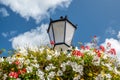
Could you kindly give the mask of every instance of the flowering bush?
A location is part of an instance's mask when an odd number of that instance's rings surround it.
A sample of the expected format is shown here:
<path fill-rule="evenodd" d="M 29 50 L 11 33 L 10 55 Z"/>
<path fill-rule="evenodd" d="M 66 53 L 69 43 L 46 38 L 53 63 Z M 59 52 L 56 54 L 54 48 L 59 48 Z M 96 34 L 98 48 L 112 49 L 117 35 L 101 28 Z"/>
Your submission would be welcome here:
<path fill-rule="evenodd" d="M 0 58 L 0 79 L 3 80 L 120 80 L 120 65 L 116 57 L 116 52 L 114 48 L 111 48 L 111 44 L 109 42 L 106 47 L 101 46 L 96 48 L 96 47 L 83 46 L 82 45 L 80 49 L 74 48 L 76 49 L 71 49 L 67 51 L 63 51 L 59 52 L 55 50 L 53 50 L 47 47 L 42 47 L 35 51 L 33 51 L 29 49 L 21 52 L 22 51 L 16 51 L 14 52 L 15 54 L 6 58 Z"/>

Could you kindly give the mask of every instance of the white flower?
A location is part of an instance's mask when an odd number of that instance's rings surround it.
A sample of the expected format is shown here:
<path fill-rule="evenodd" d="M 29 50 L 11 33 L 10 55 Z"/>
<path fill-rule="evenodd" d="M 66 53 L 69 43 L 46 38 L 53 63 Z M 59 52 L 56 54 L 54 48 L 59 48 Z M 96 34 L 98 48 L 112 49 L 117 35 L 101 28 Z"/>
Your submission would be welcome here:
<path fill-rule="evenodd" d="M 0 62 L 4 62 L 4 58 L 2 56 L 0 59 Z"/>
<path fill-rule="evenodd" d="M 111 79 L 113 77 L 109 74 L 104 75 L 107 77 L 105 78 Z"/>
<path fill-rule="evenodd" d="M 100 58 L 98 56 L 94 56 L 93 60 L 92 61 L 93 65 L 98 66 L 100 65 Z"/>
<path fill-rule="evenodd" d="M 26 65 L 30 64 L 30 60 L 28 59 L 24 61 L 25 66 Z"/>
<path fill-rule="evenodd" d="M 45 80 L 44 76 L 44 72 L 42 72 L 39 68 L 36 72 L 36 76 L 37 74 L 41 80 Z"/>
<path fill-rule="evenodd" d="M 109 67 L 107 68 L 111 71 L 114 69 L 112 68 L 110 63 L 106 63 L 105 65 L 104 63 L 104 66 Z"/>
<path fill-rule="evenodd" d="M 28 55 L 28 51 L 25 49 L 23 49 L 18 52 L 20 53 L 24 56 L 27 56 Z"/>
<path fill-rule="evenodd" d="M 59 66 L 61 67 L 65 67 L 66 65 L 66 63 L 64 62 Z"/>
<path fill-rule="evenodd" d="M 82 75 L 83 75 L 83 66 L 81 65 L 76 64 L 78 63 L 73 62 L 71 66 L 72 66 L 73 70 L 73 71 L 78 72 Z"/>
<path fill-rule="evenodd" d="M 66 65 L 71 65 L 71 61 L 67 61 Z"/>
<path fill-rule="evenodd" d="M 96 53 L 91 50 L 87 51 L 89 52 L 85 52 L 89 55 L 94 56 Z M 84 53 L 84 52 L 83 51 L 83 53 Z"/>
<path fill-rule="evenodd" d="M 44 49 L 44 47 L 43 47 L 38 50 L 42 53 Z"/>
<path fill-rule="evenodd" d="M 54 78 L 55 74 L 55 72 L 51 71 L 48 75 L 47 77 L 50 78 Z"/>
<path fill-rule="evenodd" d="M 63 69 L 62 70 L 63 72 L 66 71 L 66 66 L 61 68 Z"/>
<path fill-rule="evenodd" d="M 30 64 L 34 67 L 39 68 L 39 64 L 35 63 L 37 64 Z"/>
<path fill-rule="evenodd" d="M 57 74 L 58 76 L 62 76 L 63 74 L 64 73 L 60 70 L 58 70 Z"/>
<path fill-rule="evenodd" d="M 34 57 L 34 60 L 32 60 L 33 63 L 37 63 L 36 57 Z"/>
<path fill-rule="evenodd" d="M 115 67 L 119 67 L 120 62 L 116 59 L 116 61 L 114 61 L 114 65 Z"/>
<path fill-rule="evenodd" d="M 77 75 L 77 76 L 72 79 L 74 80 L 80 80 L 80 75 Z"/>
<path fill-rule="evenodd" d="M 62 71 L 65 71 L 66 69 L 66 63 L 64 62 L 59 66 L 62 67 Z"/>
<path fill-rule="evenodd" d="M 7 57 L 6 60 L 7 62 L 8 60 L 9 64 L 11 64 L 17 59 L 14 57 Z"/>
<path fill-rule="evenodd" d="M 45 69 L 47 71 L 48 71 L 52 68 L 50 66 L 46 66 Z"/>
<path fill-rule="evenodd" d="M 53 66 L 53 64 L 49 64 L 51 68 L 51 69 L 55 69 L 57 67 Z"/>
<path fill-rule="evenodd" d="M 117 66 L 116 68 L 115 66 L 114 71 L 115 74 L 119 74 L 120 76 L 120 71 L 117 70 Z"/>
<path fill-rule="evenodd" d="M 58 57 L 60 55 L 60 51 L 59 53 L 56 49 L 54 55 L 56 57 Z"/>
<path fill-rule="evenodd" d="M 55 69 L 56 67 L 52 65 L 54 64 L 49 64 L 49 66 L 45 67 L 45 70 L 48 71 L 52 69 Z"/>
<path fill-rule="evenodd" d="M 107 59 L 108 57 L 109 56 L 105 53 L 103 56 L 103 59 Z"/>
<path fill-rule="evenodd" d="M 17 78 L 16 80 L 21 80 L 21 78 Z"/>
<path fill-rule="evenodd" d="M 42 75 L 43 77 L 44 73 L 45 72 L 42 72 L 39 68 L 36 72 L 37 75 Z"/>
<path fill-rule="evenodd" d="M 79 80 L 78 77 L 74 77 L 73 80 Z"/>
<path fill-rule="evenodd" d="M 24 56 L 23 58 L 19 58 L 17 59 L 21 62 L 19 63 L 24 63 L 24 59 L 25 61 Z"/>
<path fill-rule="evenodd" d="M 34 57 L 31 53 L 30 58 L 33 58 L 34 60 Z"/>
<path fill-rule="evenodd" d="M 6 80 L 8 76 L 6 75 L 8 74 L 4 74 L 3 79 L 4 80 Z"/>
<path fill-rule="evenodd" d="M 51 60 L 52 56 L 51 55 L 47 55 L 47 59 L 46 57 L 47 60 Z"/>
<path fill-rule="evenodd" d="M 33 67 L 29 66 L 27 66 L 26 71 L 27 69 L 27 73 L 31 73 L 33 69 Z"/>
<path fill-rule="evenodd" d="M 100 74 L 94 79 L 97 80 L 104 80 L 104 76 L 103 78 L 101 74 Z"/>
<path fill-rule="evenodd" d="M 72 61 L 71 65 L 73 69 L 73 71 L 77 72 L 78 69 L 76 68 L 78 67 L 77 63 L 73 62 Z"/>
<path fill-rule="evenodd" d="M 77 70 L 78 68 L 78 72 L 82 75 L 83 75 L 83 66 L 82 65 L 78 65 Z"/>

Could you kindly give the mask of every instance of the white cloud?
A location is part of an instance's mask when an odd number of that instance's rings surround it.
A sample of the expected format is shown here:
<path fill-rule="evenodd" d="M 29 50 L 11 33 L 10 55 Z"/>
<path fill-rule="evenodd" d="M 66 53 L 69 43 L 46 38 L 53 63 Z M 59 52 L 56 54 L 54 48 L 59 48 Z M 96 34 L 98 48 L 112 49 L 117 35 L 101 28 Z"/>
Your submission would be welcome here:
<path fill-rule="evenodd" d="M 117 36 L 120 41 L 120 30 Z"/>
<path fill-rule="evenodd" d="M 3 37 L 7 37 L 8 35 L 8 33 L 3 32 L 2 35 Z"/>
<path fill-rule="evenodd" d="M 116 31 L 111 27 L 109 27 L 106 31 L 107 34 L 114 35 L 116 34 Z"/>
<path fill-rule="evenodd" d="M 8 32 L 2 32 L 2 34 L 1 35 L 6 38 L 6 37 L 10 37 L 14 36 L 17 32 L 18 31 L 12 31 Z"/>
<path fill-rule="evenodd" d="M 58 7 L 63 7 L 67 8 L 71 2 L 73 0 L 0 0 L 0 3 L 5 4 L 3 5 L 9 6 L 12 10 L 13 11 L 20 14 L 20 15 L 28 20 L 29 20 L 30 17 L 34 19 L 38 22 L 42 19 L 46 17 L 47 16 L 49 16 L 49 14 L 52 10 L 53 11 Z"/>
<path fill-rule="evenodd" d="M 9 14 L 6 9 L 7 8 L 0 8 L 0 13 L 1 13 L 3 17 L 5 17 L 9 16 Z"/>
<path fill-rule="evenodd" d="M 43 45 L 45 45 L 49 44 L 49 39 L 47 31 L 48 25 L 49 24 L 42 24 L 41 26 L 36 28 L 37 29 L 31 29 L 31 31 L 26 32 L 15 37 L 9 40 L 12 42 L 12 46 L 14 49 L 21 48 L 19 49 L 29 48 L 33 49 Z"/>

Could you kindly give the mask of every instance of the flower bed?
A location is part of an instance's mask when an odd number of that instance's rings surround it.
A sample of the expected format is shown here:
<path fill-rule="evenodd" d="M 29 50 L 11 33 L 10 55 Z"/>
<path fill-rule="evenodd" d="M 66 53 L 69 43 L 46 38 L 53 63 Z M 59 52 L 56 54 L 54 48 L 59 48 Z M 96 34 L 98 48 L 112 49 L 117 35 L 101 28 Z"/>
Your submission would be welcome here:
<path fill-rule="evenodd" d="M 19 52 L 21 51 L 16 51 L 14 52 L 15 54 L 6 58 L 0 58 L 0 79 L 3 80 L 120 80 L 120 65 L 116 57 L 116 53 L 114 49 L 110 47 L 110 46 L 109 42 L 106 47 L 105 49 L 102 45 L 98 48 L 91 47 L 87 46 L 81 46 L 81 48 L 79 49 L 75 48 L 68 51 L 63 51 L 59 52 L 55 50 L 53 50 L 47 47 L 42 47 L 35 51 L 33 51 L 29 49 L 25 51 Z"/>

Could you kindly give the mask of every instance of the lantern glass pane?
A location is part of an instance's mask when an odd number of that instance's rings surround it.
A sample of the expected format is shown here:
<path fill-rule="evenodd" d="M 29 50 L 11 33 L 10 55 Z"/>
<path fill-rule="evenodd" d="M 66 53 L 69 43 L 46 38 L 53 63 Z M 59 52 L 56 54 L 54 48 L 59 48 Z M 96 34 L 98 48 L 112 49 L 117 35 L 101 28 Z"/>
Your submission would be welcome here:
<path fill-rule="evenodd" d="M 66 44 L 71 45 L 71 42 L 74 34 L 75 28 L 72 26 L 74 25 L 72 25 L 68 22 L 66 22 L 66 35 L 65 42 Z"/>
<path fill-rule="evenodd" d="M 52 25 L 51 24 L 49 31 L 50 41 L 54 41 L 53 33 L 52 29 Z"/>
<path fill-rule="evenodd" d="M 61 21 L 53 23 L 53 27 L 55 39 L 55 43 L 59 43 L 64 42 L 64 33 L 65 25 L 65 21 Z"/>

